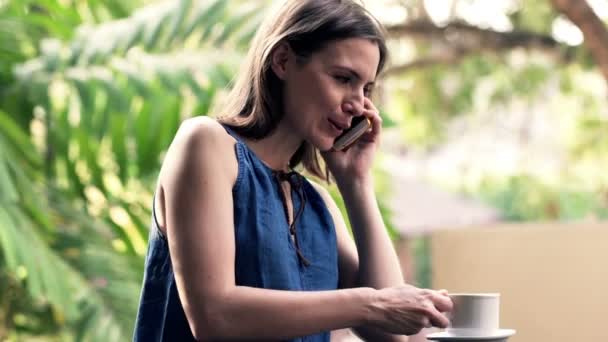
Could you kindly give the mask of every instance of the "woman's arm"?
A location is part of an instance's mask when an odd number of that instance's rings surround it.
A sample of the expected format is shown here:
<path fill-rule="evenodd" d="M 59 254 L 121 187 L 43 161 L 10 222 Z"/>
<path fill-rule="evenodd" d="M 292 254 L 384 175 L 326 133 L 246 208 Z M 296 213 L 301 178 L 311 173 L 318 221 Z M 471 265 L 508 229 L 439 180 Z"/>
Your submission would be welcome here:
<path fill-rule="evenodd" d="M 349 217 L 358 255 L 358 267 L 356 271 L 356 282 L 353 286 L 368 286 L 378 289 L 405 284 L 397 255 L 383 222 L 377 203 L 371 180 L 364 180 L 357 183 L 339 185 Z M 367 340 L 382 341 L 408 341 L 408 337 L 380 333 L 379 330 L 362 327 L 356 332 Z"/>
<path fill-rule="evenodd" d="M 238 168 L 234 152 L 234 140 L 226 134 L 222 126 L 209 119 L 201 118 L 187 121 L 180 129 L 167 154 L 160 177 L 160 190 L 163 203 L 160 203 L 161 225 L 168 238 L 174 272 L 180 298 L 192 331 L 196 338 L 201 340 L 222 339 L 281 339 L 369 323 L 377 314 L 374 305 L 376 301 L 376 291 L 370 288 L 316 292 L 279 291 L 236 286 L 234 276 L 235 250 L 234 240 L 232 187 L 236 178 Z"/>
<path fill-rule="evenodd" d="M 362 286 L 368 286 L 378 288 L 383 288 L 403 284 L 398 261 L 396 261 L 398 270 L 390 269 L 395 267 L 394 261 L 395 255 L 393 246 L 382 224 L 379 230 L 377 221 L 369 228 L 376 229 L 370 233 L 358 233 L 353 225 L 353 234 L 358 243 L 354 242 L 349 233 L 341 213 L 335 202 L 329 193 L 319 185 L 313 184 L 324 200 L 334 220 L 338 243 L 340 279 L 340 288 L 352 288 Z M 409 341 L 406 336 L 391 335 L 368 327 L 359 326 L 356 330 L 357 334 L 370 341 Z M 367 210 L 357 205 L 357 209 L 347 202 L 348 213 L 358 210 Z M 368 274 L 364 276 L 360 266 L 360 259 L 368 261 L 363 263 Z M 369 216 L 365 213 L 359 213 L 358 216 Z M 359 248 L 367 253 L 358 253 Z M 361 230 L 361 220 L 357 226 Z M 385 258 L 388 262 L 386 264 L 382 263 Z M 383 250 L 375 254 L 378 249 Z M 354 223 L 351 218 L 351 225 Z M 372 200 L 376 199 L 372 195 Z M 378 243 L 377 247 L 373 243 Z"/>
<path fill-rule="evenodd" d="M 313 185 L 326 204 L 334 222 L 338 243 L 340 278 L 340 288 L 350 288 L 360 286 L 367 286 L 375 288 L 381 288 L 404 284 L 399 264 L 394 248 L 385 228 L 378 208 L 375 202 L 375 195 L 362 192 L 363 196 L 370 196 L 362 199 L 361 203 L 357 203 L 357 199 L 349 199 L 349 195 L 343 197 L 349 213 L 355 241 L 350 235 L 342 214 L 328 191 L 314 182 Z M 346 189 L 343 194 L 352 191 Z M 372 221 L 367 226 L 365 221 Z M 361 265 L 359 260 L 363 260 Z"/>
<path fill-rule="evenodd" d="M 404 286 L 404 282 L 399 262 L 391 241 L 387 233 L 375 196 L 371 168 L 379 142 L 382 123 L 382 119 L 371 100 L 364 98 L 362 103 L 350 102 L 343 105 L 345 111 L 358 113 L 367 117 L 372 124 L 370 130 L 359 138 L 357 142 L 344 151 L 329 151 L 322 154 L 335 179 L 346 206 L 354 237 L 354 244 L 348 233 L 341 214 L 330 197 L 325 195 L 328 206 L 334 218 L 338 235 L 338 245 L 340 256 L 340 264 L 341 286 L 345 288 L 363 286 L 381 289 Z M 431 299 L 423 301 L 422 307 L 428 308 L 428 319 L 423 326 L 431 324 L 442 326 L 447 323 L 447 318 L 439 312 L 451 310 L 451 302 L 445 293 L 429 290 L 420 290 Z M 401 341 L 408 339 L 401 336 L 392 336 L 364 327 L 356 331 L 372 340 Z"/>
<path fill-rule="evenodd" d="M 378 207 L 371 175 L 369 178 L 338 184 L 346 206 L 358 254 L 357 285 L 379 288 L 405 284 L 396 252 L 388 234 Z"/>

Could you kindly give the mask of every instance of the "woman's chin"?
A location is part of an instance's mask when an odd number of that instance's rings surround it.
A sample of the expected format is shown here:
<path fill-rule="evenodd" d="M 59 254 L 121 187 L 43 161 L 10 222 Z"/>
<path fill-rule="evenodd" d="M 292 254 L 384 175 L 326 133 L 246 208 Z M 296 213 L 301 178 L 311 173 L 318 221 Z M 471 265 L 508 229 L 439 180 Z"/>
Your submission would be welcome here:
<path fill-rule="evenodd" d="M 334 141 L 333 137 L 328 137 L 326 138 L 318 139 L 318 138 L 313 140 L 309 140 L 309 143 L 321 152 L 328 152 L 332 150 Z"/>
<path fill-rule="evenodd" d="M 317 147 L 321 152 L 328 152 L 333 150 L 334 141 L 332 140 L 325 141 Z"/>

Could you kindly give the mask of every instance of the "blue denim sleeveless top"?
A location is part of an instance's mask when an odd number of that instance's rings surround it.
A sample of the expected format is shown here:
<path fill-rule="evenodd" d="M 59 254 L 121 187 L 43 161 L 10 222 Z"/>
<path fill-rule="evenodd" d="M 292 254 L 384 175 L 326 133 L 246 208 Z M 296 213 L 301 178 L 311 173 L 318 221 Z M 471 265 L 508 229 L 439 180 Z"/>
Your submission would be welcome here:
<path fill-rule="evenodd" d="M 289 174 L 295 221 L 294 227 L 295 235 L 290 232 L 281 190 L 276 172 L 263 163 L 230 128 L 224 127 L 236 140 L 235 152 L 238 160 L 238 176 L 233 188 L 235 243 L 235 277 L 237 285 L 270 289 L 304 291 L 333 290 L 338 288 L 338 268 L 336 235 L 333 220 L 323 200 L 311 184 L 301 175 L 294 173 Z M 189 341 L 194 340 L 179 299 L 174 277 L 166 238 L 159 229 L 157 221 L 153 214 L 146 258 L 142 292 L 135 326 L 134 341 L 150 342 L 155 341 Z M 313 335 L 288 340 L 300 342 L 329 342 L 330 332 L 320 332 Z"/>

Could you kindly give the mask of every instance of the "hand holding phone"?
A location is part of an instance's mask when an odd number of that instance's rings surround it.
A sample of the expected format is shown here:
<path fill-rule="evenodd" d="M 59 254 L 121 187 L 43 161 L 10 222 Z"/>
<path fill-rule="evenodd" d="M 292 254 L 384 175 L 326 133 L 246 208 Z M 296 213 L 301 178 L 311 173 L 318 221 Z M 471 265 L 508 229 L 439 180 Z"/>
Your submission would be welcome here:
<path fill-rule="evenodd" d="M 339 151 L 343 150 L 351 145 L 360 137 L 371 127 L 371 123 L 369 119 L 362 115 L 353 118 L 352 121 L 351 126 L 338 137 L 335 141 L 333 147 L 334 150 Z"/>

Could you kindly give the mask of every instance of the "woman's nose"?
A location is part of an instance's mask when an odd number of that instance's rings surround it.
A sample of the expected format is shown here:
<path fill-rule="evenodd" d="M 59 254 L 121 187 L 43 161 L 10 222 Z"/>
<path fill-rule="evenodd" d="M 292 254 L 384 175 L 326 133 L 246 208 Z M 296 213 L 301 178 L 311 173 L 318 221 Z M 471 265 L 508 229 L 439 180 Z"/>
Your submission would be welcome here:
<path fill-rule="evenodd" d="M 354 116 L 358 116 L 362 114 L 363 112 L 364 107 L 363 102 L 363 97 L 356 96 L 358 97 L 354 97 L 344 102 L 342 106 L 342 110 L 346 113 L 348 113 Z"/>
<path fill-rule="evenodd" d="M 352 109 L 350 109 L 356 111 L 352 114 L 356 115 L 360 115 L 363 113 L 364 107 L 365 93 L 365 89 L 362 87 L 352 88 L 352 92 L 349 97 L 345 102 L 350 105 Z"/>

